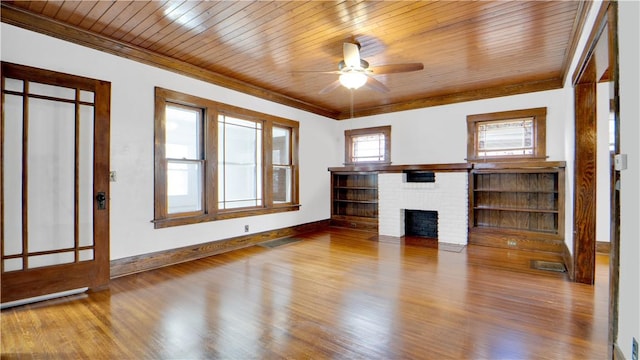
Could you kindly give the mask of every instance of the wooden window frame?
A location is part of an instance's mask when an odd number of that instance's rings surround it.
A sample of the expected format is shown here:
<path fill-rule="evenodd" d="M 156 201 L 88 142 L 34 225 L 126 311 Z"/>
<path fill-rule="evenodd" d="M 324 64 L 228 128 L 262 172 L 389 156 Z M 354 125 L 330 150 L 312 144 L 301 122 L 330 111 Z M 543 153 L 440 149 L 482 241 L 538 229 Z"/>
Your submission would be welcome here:
<path fill-rule="evenodd" d="M 381 164 L 391 164 L 391 127 L 390 125 L 384 126 L 365 128 L 349 130 L 345 130 L 345 165 L 358 165 Z M 375 134 L 383 134 L 385 137 L 384 159 L 380 161 L 356 162 L 353 161 L 353 138 L 356 137 L 366 135 L 372 135 Z"/>
<path fill-rule="evenodd" d="M 154 143 L 154 228 L 161 228 L 220 220 L 282 212 L 299 210 L 299 176 L 298 171 L 299 125 L 297 121 L 277 117 L 162 88 L 155 87 Z M 168 103 L 202 109 L 202 128 L 204 133 L 203 148 L 204 153 L 203 211 L 196 213 L 167 214 L 167 163 L 165 147 L 165 108 Z M 261 122 L 263 127 L 262 150 L 262 188 L 263 199 L 261 206 L 220 210 L 218 208 L 218 140 L 217 131 L 219 114 L 248 120 Z M 292 165 L 292 187 L 291 202 L 274 204 L 272 196 L 272 129 L 273 125 L 291 129 L 291 141 L 290 148 Z"/>
<path fill-rule="evenodd" d="M 546 119 L 547 107 L 536 108 L 471 115 L 467 116 L 467 162 L 496 162 L 519 161 L 538 161 L 547 159 L 546 150 Z M 520 118 L 533 118 L 533 142 L 534 146 L 532 155 L 494 156 L 478 156 L 478 123 L 483 122 L 502 121 Z"/>

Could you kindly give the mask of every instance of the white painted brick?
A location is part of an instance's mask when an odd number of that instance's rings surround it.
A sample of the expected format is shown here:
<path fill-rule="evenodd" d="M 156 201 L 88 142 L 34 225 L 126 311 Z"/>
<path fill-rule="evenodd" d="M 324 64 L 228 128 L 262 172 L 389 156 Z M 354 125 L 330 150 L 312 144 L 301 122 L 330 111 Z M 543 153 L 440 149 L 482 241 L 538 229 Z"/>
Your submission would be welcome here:
<path fill-rule="evenodd" d="M 468 212 L 468 175 L 463 172 L 452 172 L 448 173 L 436 173 L 436 183 L 407 183 L 405 175 L 400 173 L 378 174 L 379 208 L 379 234 L 399 237 L 404 235 L 404 209 L 438 211 L 439 220 L 438 227 L 438 235 L 439 241 L 457 244 L 467 244 Z"/>

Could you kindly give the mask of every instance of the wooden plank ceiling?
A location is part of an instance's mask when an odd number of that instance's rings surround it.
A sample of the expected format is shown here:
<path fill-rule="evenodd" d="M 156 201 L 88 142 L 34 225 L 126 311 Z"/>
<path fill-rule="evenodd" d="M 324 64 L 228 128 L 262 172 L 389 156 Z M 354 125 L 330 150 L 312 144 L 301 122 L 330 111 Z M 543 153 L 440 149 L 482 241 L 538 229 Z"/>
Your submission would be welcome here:
<path fill-rule="evenodd" d="M 354 116 L 360 116 L 561 87 L 578 35 L 577 30 L 585 13 L 586 3 L 574 1 L 486 1 L 477 2 L 425 1 L 258 1 L 2 1 L 2 21 L 8 23 L 170 69 L 264 98 L 337 119 L 351 116 L 349 91 L 341 87 L 327 94 L 318 94 L 323 88 L 337 79 L 337 74 L 305 73 L 300 71 L 334 71 L 342 59 L 342 43 L 357 41 L 361 46 L 361 56 L 372 65 L 420 62 L 425 65 L 422 71 L 374 76 L 391 90 L 386 94 L 365 87 L 354 91 Z"/>

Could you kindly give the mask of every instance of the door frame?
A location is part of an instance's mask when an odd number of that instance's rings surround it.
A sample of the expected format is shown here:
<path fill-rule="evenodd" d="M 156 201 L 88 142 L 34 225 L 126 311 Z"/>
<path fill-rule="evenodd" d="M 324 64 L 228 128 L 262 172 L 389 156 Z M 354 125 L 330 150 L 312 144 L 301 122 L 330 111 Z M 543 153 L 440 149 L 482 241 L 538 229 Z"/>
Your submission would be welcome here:
<path fill-rule="evenodd" d="M 610 111 L 614 113 L 615 135 L 615 154 L 620 153 L 619 80 L 618 45 L 617 30 L 617 15 L 618 7 L 616 1 L 603 1 L 600 9 L 588 40 L 573 77 L 576 95 L 576 124 L 579 111 L 589 113 L 595 110 L 595 103 L 580 102 L 578 95 L 579 84 L 593 83 L 595 85 L 600 80 L 590 73 L 594 55 L 598 42 L 603 34 L 608 35 L 608 42 L 604 48 L 608 52 L 604 58 L 608 59 L 607 74 L 607 80 L 613 83 L 613 97 L 610 101 Z M 620 179 L 620 171 L 616 170 L 611 167 L 610 218 L 611 227 L 610 232 L 609 277 L 609 315 L 608 358 L 613 358 L 617 340 L 618 326 L 620 235 L 620 189 L 615 188 Z M 577 220 L 581 218 L 580 214 L 574 213 L 574 280 L 593 284 L 594 267 L 595 263 L 591 265 L 589 256 L 592 251 L 595 261 L 595 238 L 587 240 L 588 244 L 580 243 L 585 238 L 576 235 L 576 229 L 581 230 L 576 225 Z M 576 162 L 575 178 L 583 175 Z M 582 156 L 580 149 L 576 146 L 576 160 Z M 575 211 L 581 213 L 585 209 L 576 206 Z M 593 217 L 593 223 L 595 227 L 595 211 Z M 579 193 L 576 188 L 574 196 Z M 595 192 L 595 181 L 592 185 Z"/>
<path fill-rule="evenodd" d="M 110 275 L 109 254 L 109 182 L 110 160 L 110 106 L 111 86 L 110 82 L 98 80 L 6 62 L 2 62 L 2 80 L 6 77 L 25 81 L 30 81 L 57 86 L 68 87 L 94 92 L 93 175 L 93 234 L 94 238 L 93 253 L 93 260 L 80 261 L 76 257 L 76 262 L 72 263 L 16 271 L 4 272 L 4 261 L 2 266 L 1 302 L 6 303 L 43 295 L 87 287 L 95 291 L 108 286 Z M 23 238 L 29 234 L 26 225 L 25 205 L 29 196 L 27 190 L 23 188 L 22 200 L 23 214 Z M 98 203 L 95 199 L 99 192 L 105 193 L 106 201 L 106 209 L 98 209 Z M 0 134 L 0 159 L 4 159 L 4 128 Z M 4 201 L 0 208 L 0 218 L 4 223 Z M 23 245 L 21 257 L 25 258 L 28 250 Z M 22 183 L 26 183 L 28 174 L 22 173 Z M 23 146 L 28 134 L 23 129 Z M 3 169 L 0 165 L 0 179 L 4 179 Z M 4 231 L 0 236 L 4 245 Z M 2 93 L 2 106 L 4 107 L 4 93 Z M 0 186 L 4 187 L 3 180 L 0 180 Z"/>

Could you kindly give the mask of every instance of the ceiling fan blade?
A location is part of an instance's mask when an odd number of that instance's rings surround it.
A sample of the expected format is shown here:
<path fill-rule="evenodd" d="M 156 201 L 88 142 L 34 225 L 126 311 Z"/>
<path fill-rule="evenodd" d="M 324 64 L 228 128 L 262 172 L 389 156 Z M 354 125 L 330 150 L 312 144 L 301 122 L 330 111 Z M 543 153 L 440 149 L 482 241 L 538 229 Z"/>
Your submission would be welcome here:
<path fill-rule="evenodd" d="M 348 43 L 343 43 L 343 51 L 344 61 L 347 67 L 359 68 L 361 65 L 359 50 L 358 44 Z"/>
<path fill-rule="evenodd" d="M 338 71 L 339 70 L 333 71 L 323 71 L 317 70 L 319 71 L 311 70 L 295 70 L 290 72 L 293 74 L 300 73 L 309 73 L 328 74 L 342 74 L 342 72 Z"/>
<path fill-rule="evenodd" d="M 377 80 L 372 77 L 368 76 L 365 85 L 366 86 L 374 90 L 379 92 L 386 93 L 390 91 L 384 84 Z"/>
<path fill-rule="evenodd" d="M 341 84 L 339 80 L 336 80 L 322 89 L 319 93 L 320 94 L 326 94 L 338 88 Z"/>
<path fill-rule="evenodd" d="M 423 70 L 425 66 L 421 63 L 406 63 L 404 64 L 393 64 L 376 66 L 369 69 L 372 73 L 377 75 L 386 74 L 408 72 Z"/>

